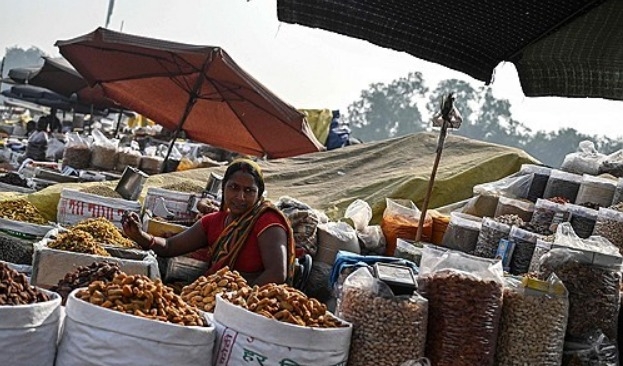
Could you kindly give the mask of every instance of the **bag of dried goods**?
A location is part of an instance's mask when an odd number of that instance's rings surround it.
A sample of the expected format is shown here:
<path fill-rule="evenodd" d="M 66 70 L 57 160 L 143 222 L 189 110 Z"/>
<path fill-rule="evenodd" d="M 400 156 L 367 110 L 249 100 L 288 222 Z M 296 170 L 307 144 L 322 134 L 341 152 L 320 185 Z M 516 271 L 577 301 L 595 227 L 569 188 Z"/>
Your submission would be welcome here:
<path fill-rule="evenodd" d="M 144 276 L 120 273 L 110 282 L 94 281 L 88 287 L 74 290 L 69 296 L 66 308 L 66 318 L 62 339 L 58 350 L 57 365 L 71 366 L 96 365 L 184 365 L 191 366 L 210 366 L 215 338 L 215 329 L 208 321 L 204 313 L 186 303 L 168 287 L 164 286 L 159 280 L 153 281 Z"/>
<path fill-rule="evenodd" d="M 526 277 L 506 277 L 505 282 L 502 313 L 496 351 L 496 366 L 528 365 L 551 366 L 557 366 L 561 364 L 569 304 L 567 291 L 563 284 L 553 273 L 547 281 L 541 281 Z"/>
<path fill-rule="evenodd" d="M 421 212 L 413 202 L 410 202 L 410 207 L 403 206 L 396 201 L 388 198 L 386 201 L 386 207 L 383 213 L 383 217 L 381 223 L 381 227 L 386 240 L 386 248 L 385 255 L 393 256 L 397 243 L 397 238 L 415 239 L 416 234 L 418 229 Z M 430 242 L 432 235 L 432 229 L 433 225 L 432 218 L 428 215 L 426 215 L 423 226 L 421 240 L 425 242 Z"/>
<path fill-rule="evenodd" d="M 582 175 L 576 174 L 554 169 L 551 173 L 542 198 L 548 198 L 561 197 L 570 202 L 575 202 L 582 180 Z"/>
<path fill-rule="evenodd" d="M 564 283 L 569 293 L 569 316 L 567 328 L 567 337 L 585 339 L 597 331 L 602 332 L 610 339 L 617 340 L 617 326 L 620 303 L 621 264 L 619 255 L 617 262 L 615 256 L 606 256 L 596 257 L 594 252 L 562 247 L 552 249 L 540 259 L 539 278 L 544 279 L 555 273 Z"/>
<path fill-rule="evenodd" d="M 511 229 L 510 225 L 485 217 L 482 221 L 481 228 L 475 248 L 472 254 L 484 258 L 495 258 L 500 239 L 507 239 Z"/>
<path fill-rule="evenodd" d="M 618 248 L 620 252 L 623 252 L 623 212 L 613 209 L 599 208 L 597 217 L 593 232 L 593 235 L 598 235 L 607 239 Z"/>
<path fill-rule="evenodd" d="M 130 147 L 126 147 L 119 149 L 118 155 L 118 159 L 116 165 L 116 171 L 122 171 L 128 166 L 136 168 L 139 168 L 141 162 L 142 154 L 137 150 Z"/>
<path fill-rule="evenodd" d="M 585 140 L 579 143 L 577 151 L 566 155 L 561 165 L 561 170 L 572 173 L 581 174 L 588 173 L 586 174 L 597 175 L 602 162 L 607 156 L 598 152 L 593 141 Z"/>
<path fill-rule="evenodd" d="M 441 245 L 445 247 L 467 253 L 471 253 L 475 249 L 481 229 L 482 219 L 479 217 L 457 212 L 452 212 L 449 224 L 442 241 Z"/>
<path fill-rule="evenodd" d="M 236 366 L 251 363 L 270 365 L 316 365 L 321 366 L 346 365 L 352 330 L 352 325 L 328 313 L 325 305 L 295 289 L 284 285 L 267 284 L 261 287 L 245 288 L 218 296 L 214 316 L 214 321 L 217 332 L 217 338 L 213 366 Z"/>
<path fill-rule="evenodd" d="M 58 294 L 46 291 L 30 285 L 26 276 L 12 269 L 4 262 L 0 262 L 0 350 L 0 365 L 28 366 L 33 365 L 53 365 L 57 349 L 57 344 L 61 321 L 61 298 Z"/>
<path fill-rule="evenodd" d="M 494 360 L 499 323 L 502 307 L 503 274 L 501 261 L 476 257 L 460 252 L 425 246 L 421 262 L 420 273 L 418 277 L 418 291 L 429 301 L 426 355 L 434 366 L 465 366 L 469 365 L 490 366 L 494 365 Z"/>
<path fill-rule="evenodd" d="M 529 189 L 526 198 L 532 202 L 536 202 L 537 198 L 542 198 L 552 169 L 548 167 L 530 164 L 522 164 L 519 174 L 533 175 L 532 181 Z"/>
<path fill-rule="evenodd" d="M 348 361 L 347 365 L 360 366 L 393 365 L 399 365 L 405 362 L 422 358 L 425 352 L 428 311 L 428 301 L 416 292 L 412 296 L 404 295 L 395 297 L 388 285 L 372 276 L 366 268 L 360 268 L 350 275 L 344 283 L 339 301 L 339 315 L 353 325 L 353 330 Z"/>
<path fill-rule="evenodd" d="M 510 263 L 510 273 L 517 275 L 524 274 L 529 271 L 529 266 L 533 256 L 534 250 L 536 246 L 537 239 L 542 237 L 541 235 L 522 229 L 516 226 L 513 226 L 510 231 L 509 238 L 514 244 L 514 248 Z"/>
<path fill-rule="evenodd" d="M 118 155 L 118 141 L 107 138 L 101 131 L 96 129 L 92 133 L 94 141 L 92 145 L 92 151 L 91 166 L 97 168 L 105 170 L 114 170 L 116 166 Z"/>

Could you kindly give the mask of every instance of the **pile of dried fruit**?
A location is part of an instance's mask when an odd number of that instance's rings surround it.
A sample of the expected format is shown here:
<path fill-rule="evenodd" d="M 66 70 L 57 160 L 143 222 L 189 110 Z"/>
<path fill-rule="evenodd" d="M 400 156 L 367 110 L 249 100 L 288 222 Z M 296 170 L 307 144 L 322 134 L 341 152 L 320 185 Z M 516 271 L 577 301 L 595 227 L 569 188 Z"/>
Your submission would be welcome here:
<path fill-rule="evenodd" d="M 113 278 L 112 282 L 94 281 L 86 289 L 78 291 L 76 296 L 83 300 L 102 307 L 125 313 L 150 319 L 186 326 L 204 326 L 208 324 L 196 308 L 189 305 L 185 302 L 169 288 L 163 285 L 160 280 L 153 281 L 148 277 L 141 275 L 129 275 L 122 273 Z"/>
<path fill-rule="evenodd" d="M 138 248 L 137 244 L 122 235 L 121 231 L 111 222 L 105 218 L 100 217 L 98 218 L 93 218 L 82 220 L 70 228 L 73 230 L 81 230 L 90 234 L 95 240 L 98 243 L 112 246 L 130 248 Z"/>
<path fill-rule="evenodd" d="M 59 293 L 63 300 L 63 305 L 64 305 L 70 293 L 75 289 L 87 286 L 92 282 L 97 281 L 101 281 L 108 282 L 112 281 L 115 276 L 121 272 L 117 263 L 101 262 L 95 262 L 88 266 L 79 266 L 75 271 L 67 273 L 63 279 L 59 281 L 57 285 L 49 290 Z"/>
<path fill-rule="evenodd" d="M 92 235 L 82 230 L 72 230 L 60 233 L 55 240 L 49 243 L 48 247 L 55 249 L 81 253 L 93 254 L 103 256 L 111 256 L 108 252 L 96 242 Z"/>
<path fill-rule="evenodd" d="M 182 299 L 190 304 L 199 308 L 207 312 L 213 312 L 216 304 L 216 295 L 220 293 L 225 293 L 231 291 L 236 291 L 242 288 L 250 288 L 244 278 L 236 271 L 230 271 L 228 267 L 225 267 L 208 277 L 202 276 L 189 285 L 184 287 L 181 294 Z"/>
<path fill-rule="evenodd" d="M 0 306 L 5 305 L 23 305 L 48 301 L 50 300 L 49 296 L 37 288 L 30 285 L 26 276 L 8 267 L 8 264 L 0 262 Z"/>
<path fill-rule="evenodd" d="M 48 223 L 48 222 L 34 205 L 25 199 L 19 199 L 0 202 L 0 217 L 7 219 L 24 222 L 43 225 Z"/>
<path fill-rule="evenodd" d="M 308 298 L 305 294 L 298 290 L 283 284 L 279 285 L 273 283 L 260 286 L 254 286 L 253 288 L 245 287 L 233 292 L 226 293 L 223 298 L 233 304 L 238 305 L 248 310 L 268 318 L 301 326 L 328 328 L 346 327 L 347 325 L 343 323 L 328 312 L 326 305 L 313 298 Z"/>

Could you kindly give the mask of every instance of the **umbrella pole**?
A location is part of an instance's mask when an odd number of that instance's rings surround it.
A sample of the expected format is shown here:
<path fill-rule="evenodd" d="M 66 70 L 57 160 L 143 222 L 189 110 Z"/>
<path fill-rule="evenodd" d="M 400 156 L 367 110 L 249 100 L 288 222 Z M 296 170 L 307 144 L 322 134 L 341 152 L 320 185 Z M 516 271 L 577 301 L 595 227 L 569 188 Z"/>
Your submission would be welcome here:
<path fill-rule="evenodd" d="M 185 110 L 175 131 L 171 142 L 161 168 L 161 173 L 163 173 L 166 167 L 166 164 L 170 156 L 173 147 L 185 122 L 198 98 L 198 93 L 205 79 L 208 66 L 209 66 L 212 60 L 212 57 L 207 57 L 202 67 L 201 72 L 195 83 L 193 90 L 189 96 L 189 99 L 185 108 Z"/>
<path fill-rule="evenodd" d="M 93 133 L 92 132 L 92 127 L 94 120 L 94 107 L 92 103 L 90 106 L 90 117 L 89 130 L 89 134 Z"/>
<path fill-rule="evenodd" d="M 115 132 L 115 138 L 118 138 L 121 122 L 123 114 L 124 109 L 121 109 L 118 116 L 118 119 Z"/>

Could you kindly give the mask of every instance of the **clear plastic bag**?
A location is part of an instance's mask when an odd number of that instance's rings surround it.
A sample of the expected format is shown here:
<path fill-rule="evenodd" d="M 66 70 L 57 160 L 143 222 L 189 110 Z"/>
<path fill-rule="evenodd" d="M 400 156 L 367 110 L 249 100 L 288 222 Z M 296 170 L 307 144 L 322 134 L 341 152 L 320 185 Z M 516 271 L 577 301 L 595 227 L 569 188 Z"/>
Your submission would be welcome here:
<path fill-rule="evenodd" d="M 510 229 L 509 239 L 514 242 L 514 248 L 510 263 L 510 273 L 517 275 L 526 273 L 529 271 L 530 263 L 532 259 L 537 240 L 542 236 L 515 226 Z"/>
<path fill-rule="evenodd" d="M 368 225 L 372 217 L 372 211 L 370 205 L 366 202 L 360 199 L 356 199 L 346 208 L 345 212 L 344 217 L 351 219 L 354 224 L 355 229 L 358 231 L 363 231 Z"/>
<path fill-rule="evenodd" d="M 534 213 L 530 222 L 538 233 L 544 235 L 555 232 L 558 224 L 568 221 L 569 215 L 567 205 L 553 202 L 546 199 L 538 199 L 535 205 Z"/>
<path fill-rule="evenodd" d="M 559 170 L 554 169 L 551 173 L 542 198 L 548 198 L 561 197 L 571 202 L 575 202 L 582 180 L 582 175 L 575 174 Z"/>
<path fill-rule="evenodd" d="M 481 228 L 475 248 L 473 252 L 474 255 L 484 258 L 495 258 L 500 239 L 507 239 L 510 233 L 511 226 L 503 223 L 498 222 L 493 219 L 484 217 L 482 221 Z"/>
<path fill-rule="evenodd" d="M 562 365 L 567 366 L 619 366 L 619 357 L 616 342 L 609 339 L 602 332 L 594 332 L 596 333 L 582 339 L 575 339 L 565 342 Z"/>
<path fill-rule="evenodd" d="M 90 164 L 92 154 L 89 141 L 81 137 L 78 133 L 73 132 L 65 134 L 67 142 L 65 148 L 63 158 L 63 166 L 69 166 L 75 169 L 87 169 Z"/>
<path fill-rule="evenodd" d="M 397 243 L 397 238 L 415 238 L 419 224 L 420 217 L 421 213 L 414 203 L 410 201 L 411 207 L 407 207 L 400 204 L 396 201 L 388 198 L 386 201 L 386 207 L 384 211 L 381 226 L 384 235 L 386 239 L 386 255 L 392 256 L 395 250 Z M 422 231 L 422 241 L 430 242 L 432 235 L 432 218 L 428 215 L 426 215 Z"/>
<path fill-rule="evenodd" d="M 137 150 L 130 147 L 126 147 L 119 150 L 117 163 L 116 164 L 116 171 L 122 171 L 128 166 L 135 168 L 139 168 L 141 162 L 142 154 Z"/>
<path fill-rule="evenodd" d="M 544 240 L 538 239 L 537 240 L 530 263 L 528 272 L 532 273 L 534 272 L 538 272 L 540 267 L 540 262 L 542 257 L 551 250 L 552 246 L 552 242 Z"/>
<path fill-rule="evenodd" d="M 597 265 L 591 262 L 591 257 L 586 252 L 565 248 L 553 248 L 540 259 L 539 278 L 544 279 L 555 273 L 564 283 L 569 293 L 569 316 L 567 328 L 567 336 L 583 339 L 597 332 L 603 332 L 609 339 L 616 339 L 620 299 L 621 266 L 609 266 Z"/>
<path fill-rule="evenodd" d="M 561 165 L 561 169 L 568 172 L 579 174 L 587 173 L 588 174 L 597 175 L 602 162 L 606 157 L 606 155 L 599 153 L 596 148 L 594 143 L 592 141 L 584 140 L 579 143 L 577 151 L 566 155 Z"/>
<path fill-rule="evenodd" d="M 434 366 L 466 366 L 470 365 L 489 366 L 493 365 L 500 317 L 502 310 L 502 292 L 503 286 L 501 262 L 472 256 L 459 252 L 437 248 L 425 245 L 418 278 L 418 290 L 429 302 L 429 311 L 426 355 Z"/>
<path fill-rule="evenodd" d="M 506 277 L 504 291 L 502 316 L 500 322 L 500 329 L 496 349 L 496 366 L 530 365 L 549 366 L 559 366 L 562 360 L 565 334 L 569 309 L 568 294 L 562 282 L 553 274 L 544 282 L 526 278 Z"/>
<path fill-rule="evenodd" d="M 616 177 L 623 177 L 623 150 L 619 150 L 607 156 L 602 160 L 600 164 L 598 173 L 601 174 L 607 173 L 612 175 Z"/>
<path fill-rule="evenodd" d="M 593 235 L 598 235 L 607 239 L 622 251 L 623 247 L 623 212 L 611 209 L 603 208 L 599 208 L 598 214 L 593 233 Z"/>
<path fill-rule="evenodd" d="M 532 202 L 536 202 L 537 198 L 542 198 L 552 169 L 548 167 L 531 164 L 523 164 L 520 169 L 519 174 L 533 174 L 532 182 L 528 191 L 526 198 Z"/>
<path fill-rule="evenodd" d="M 597 177 L 585 174 L 583 177 L 575 202 L 577 204 L 591 203 L 599 205 L 601 207 L 608 207 L 612 202 L 617 185 L 617 182 L 611 179 Z"/>
<path fill-rule="evenodd" d="M 343 286 L 339 303 L 339 317 L 353 324 L 353 329 L 348 364 L 354 366 L 399 365 L 407 361 L 424 358 L 428 313 L 428 300 L 416 293 L 411 296 L 394 296 L 390 288 L 383 282 L 373 277 L 367 269 L 360 268 L 348 276 Z"/>
<path fill-rule="evenodd" d="M 482 219 L 478 217 L 461 213 L 452 212 L 449 224 L 442 241 L 442 246 L 467 253 L 472 253 L 476 246 L 481 229 Z"/>
<path fill-rule="evenodd" d="M 531 220 L 534 210 L 534 203 L 526 200 L 520 199 L 516 199 L 505 197 L 500 197 L 497 205 L 495 213 L 493 217 L 498 217 L 504 215 L 516 215 L 526 222 L 528 222 Z"/>
<path fill-rule="evenodd" d="M 613 206 L 621 202 L 623 202 L 623 178 L 619 178 L 617 182 L 617 184 L 611 205 Z M 622 163 L 622 170 L 623 168 L 623 161 Z"/>
<path fill-rule="evenodd" d="M 115 169 L 118 157 L 118 141 L 109 139 L 99 130 L 94 130 L 92 133 L 94 140 L 92 147 L 92 153 L 91 166 L 105 170 L 113 170 Z"/>
<path fill-rule="evenodd" d="M 587 238 L 592 235 L 596 222 L 598 214 L 598 211 L 587 207 L 576 205 L 568 204 L 567 207 L 570 214 L 569 222 L 576 234 L 581 238 Z"/>

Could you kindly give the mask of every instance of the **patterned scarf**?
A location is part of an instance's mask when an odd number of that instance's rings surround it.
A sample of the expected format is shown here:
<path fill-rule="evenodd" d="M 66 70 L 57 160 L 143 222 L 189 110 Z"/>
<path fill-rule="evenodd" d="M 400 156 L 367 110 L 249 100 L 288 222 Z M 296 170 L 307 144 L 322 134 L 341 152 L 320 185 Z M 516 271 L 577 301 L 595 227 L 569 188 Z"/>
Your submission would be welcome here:
<path fill-rule="evenodd" d="M 216 241 L 212 254 L 211 266 L 207 273 L 211 274 L 226 266 L 233 269 L 239 255 L 246 243 L 247 239 L 259 217 L 268 210 L 272 210 L 277 213 L 288 223 L 287 219 L 280 211 L 267 201 L 262 200 L 245 214 L 230 223 L 225 228 Z M 286 283 L 291 285 L 294 274 L 294 268 L 295 254 L 293 233 L 291 227 L 287 224 L 287 234 L 288 238 L 287 249 L 287 274 Z"/>

